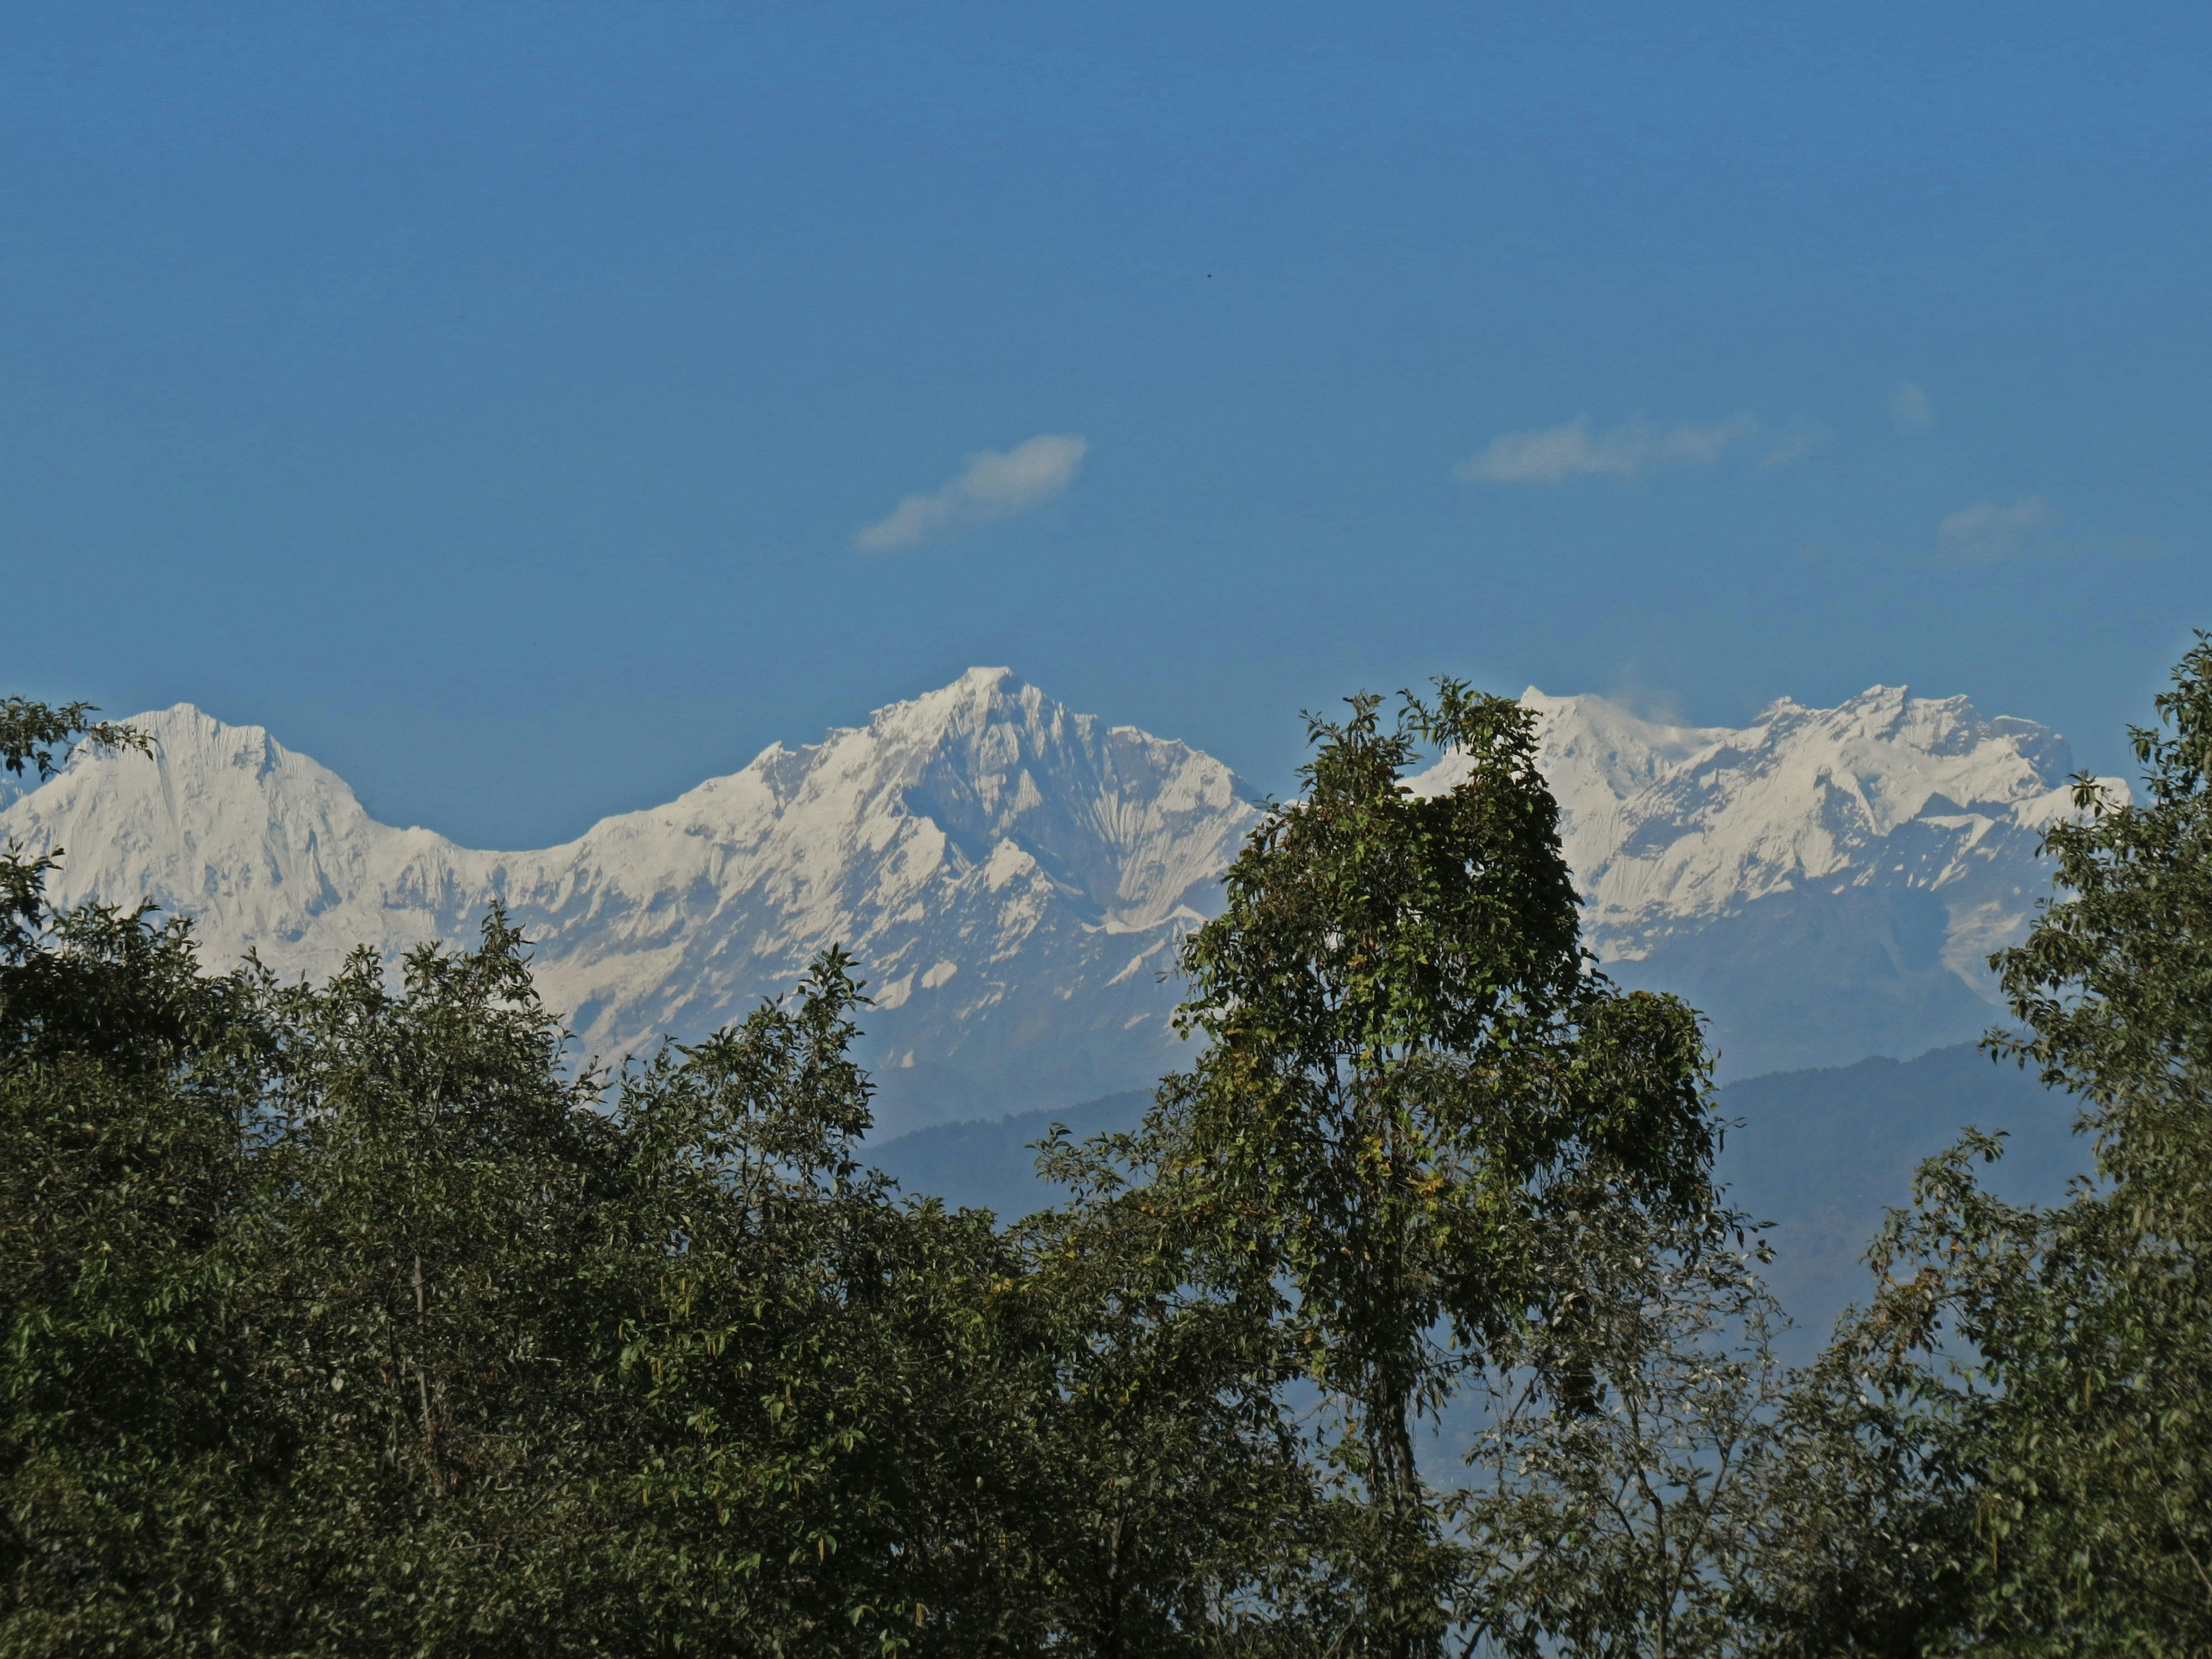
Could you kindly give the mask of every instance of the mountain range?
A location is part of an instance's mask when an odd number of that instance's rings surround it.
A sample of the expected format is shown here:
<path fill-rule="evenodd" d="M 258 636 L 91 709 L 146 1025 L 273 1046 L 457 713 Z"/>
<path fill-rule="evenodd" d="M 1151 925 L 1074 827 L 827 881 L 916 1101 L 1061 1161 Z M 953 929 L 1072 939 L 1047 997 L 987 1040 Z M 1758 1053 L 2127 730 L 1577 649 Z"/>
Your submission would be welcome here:
<path fill-rule="evenodd" d="M 1523 696 L 1541 719 L 1540 765 L 1561 805 L 1564 848 L 1586 896 L 1586 937 L 1611 975 L 1626 985 L 1676 991 L 1710 1015 L 1724 1077 L 1843 1065 L 1874 1054 L 1902 1057 L 1977 1036 L 2003 1012 L 1986 960 L 1992 951 L 2019 939 L 2051 885 L 2039 848 L 2042 830 L 2073 810 L 2072 756 L 2059 735 L 2027 720 L 1981 716 L 1966 698 L 1918 699 L 1902 688 L 1876 686 L 1828 710 L 1779 700 L 1746 728 L 1691 727 L 1644 720 L 1601 698 Z M 1449 759 L 1425 781 L 1434 788 L 1458 774 Z M 2106 778 L 2103 787 L 2124 799 L 2125 781 Z"/>
<path fill-rule="evenodd" d="M 780 745 L 663 805 L 609 817 L 565 845 L 523 853 L 467 849 L 430 830 L 378 823 L 338 776 L 257 726 L 225 725 L 186 703 L 131 718 L 154 739 L 153 754 L 77 752 L 57 776 L 0 803 L 0 840 L 67 854 L 50 890 L 58 901 L 148 902 L 193 918 L 205 957 L 220 963 L 251 950 L 282 974 L 327 974 L 359 942 L 392 957 L 424 939 L 468 940 L 496 901 L 532 939 L 541 988 L 592 1052 L 611 1056 L 665 1036 L 693 1040 L 793 983 L 817 951 L 835 941 L 853 951 L 875 1000 L 866 1042 L 886 1134 L 934 1122 L 1050 1108 L 1145 1085 L 1176 1063 L 1175 944 L 1217 906 L 1218 880 L 1262 805 L 1224 763 L 1185 744 L 1070 711 L 1003 669 L 978 670 L 799 748 Z M 2021 932 L 2048 884 L 2036 837 L 2070 803 L 2065 744 L 2045 727 L 1879 686 L 1829 710 L 1778 702 L 1744 729 L 1670 726 L 1596 697 L 1524 696 L 1540 719 L 1541 765 L 1562 805 L 1565 850 L 1588 896 L 1589 939 L 1617 979 L 1680 991 L 1707 1012 L 1729 1076 L 1912 1053 L 1975 1035 L 1997 1012 L 1984 957 Z M 1447 755 L 1412 787 L 1448 787 L 1462 763 Z"/>

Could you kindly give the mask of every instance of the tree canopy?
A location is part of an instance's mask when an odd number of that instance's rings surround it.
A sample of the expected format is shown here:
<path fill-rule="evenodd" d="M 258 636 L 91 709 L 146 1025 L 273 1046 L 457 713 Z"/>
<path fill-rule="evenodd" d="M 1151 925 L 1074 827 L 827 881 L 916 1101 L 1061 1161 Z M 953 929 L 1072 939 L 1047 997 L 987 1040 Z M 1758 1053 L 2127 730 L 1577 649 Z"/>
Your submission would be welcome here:
<path fill-rule="evenodd" d="M 1314 1379 L 1340 1401 L 1351 1430 L 1339 1453 L 1365 1492 L 1370 1530 L 1364 1622 L 1380 1652 L 1430 1651 L 1442 1638 L 1449 1599 L 1439 1511 L 1415 1465 L 1415 1421 L 1441 1408 L 1463 1371 L 1511 1353 L 1526 1333 L 1555 1316 L 1540 1249 L 1558 1241 L 1559 1217 L 1596 1194 L 1675 1220 L 1707 1205 L 1712 1139 L 1705 1053 L 1694 1014 L 1674 998 L 1615 991 L 1580 947 L 1577 894 L 1559 845 L 1557 808 L 1535 765 L 1533 716 L 1519 705 L 1445 680 L 1431 702 L 1407 695 L 1388 724 L 1379 698 L 1355 697 L 1343 722 L 1313 720 L 1301 798 L 1269 813 L 1225 876 L 1226 907 L 1186 943 L 1184 1025 L 1208 1040 L 1194 1070 L 1164 1083 L 1154 1122 L 1162 1174 L 1205 1212 L 1255 1280 L 1283 1285 L 1283 1308 Z M 1405 781 L 1424 746 L 1451 757 L 1457 781 L 1425 796 Z"/>

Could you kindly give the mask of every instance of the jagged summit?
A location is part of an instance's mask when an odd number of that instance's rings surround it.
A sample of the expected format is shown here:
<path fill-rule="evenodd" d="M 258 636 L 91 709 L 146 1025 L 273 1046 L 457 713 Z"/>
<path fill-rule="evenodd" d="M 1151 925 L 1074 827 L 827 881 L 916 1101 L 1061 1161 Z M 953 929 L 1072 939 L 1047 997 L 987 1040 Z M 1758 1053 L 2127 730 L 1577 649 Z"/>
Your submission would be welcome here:
<path fill-rule="evenodd" d="M 1218 875 L 1257 817 L 1249 793 L 1223 763 L 1183 744 L 1069 710 L 1003 668 L 980 668 L 807 745 L 775 745 L 663 805 L 610 817 L 562 847 L 507 852 L 465 848 L 428 830 L 378 823 L 339 777 L 257 726 L 225 725 L 186 703 L 132 719 L 157 740 L 155 756 L 78 754 L 58 777 L 0 805 L 0 838 L 70 849 L 54 896 L 154 902 L 195 919 L 210 962 L 255 950 L 280 972 L 325 974 L 359 941 L 394 953 L 425 939 L 470 939 L 488 903 L 501 901 L 534 942 L 542 986 L 592 1049 L 610 1056 L 665 1035 L 694 1039 L 791 981 L 830 942 L 853 949 L 875 996 L 866 1053 L 883 1083 L 885 1127 L 1068 1103 L 1149 1083 L 1180 1055 L 1166 1021 L 1178 992 L 1162 979 L 1182 933 L 1215 908 Z M 1732 1072 L 1906 1052 L 1972 1035 L 1992 1012 L 1981 956 L 2016 933 L 2045 887 L 2035 835 L 2066 804 L 2064 744 L 2043 727 L 1879 686 L 1827 711 L 1779 702 L 1742 730 L 1654 723 L 1602 699 L 1526 694 L 1542 716 L 1542 763 L 1562 803 L 1565 848 L 1588 896 L 1592 941 L 1622 979 L 1682 990 L 1712 1013 Z M 1448 785 L 1457 763 L 1446 758 L 1423 787 Z"/>
<path fill-rule="evenodd" d="M 1173 1060 L 1172 989 L 1158 978 L 1181 933 L 1211 906 L 1214 878 L 1255 817 L 1230 769 L 1187 745 L 1070 712 L 1003 669 L 981 669 L 807 746 L 772 745 L 738 772 L 707 781 L 666 805 L 608 817 L 564 846 L 521 853 L 467 849 L 429 830 L 378 824 L 337 776 L 255 727 L 225 726 L 186 704 L 133 720 L 156 739 L 155 756 L 79 754 L 62 775 L 0 813 L 0 831 L 35 848 L 70 847 L 54 896 L 152 901 L 195 918 L 210 960 L 228 961 L 252 948 L 284 973 L 328 973 L 359 940 L 394 953 L 427 938 L 469 939 L 487 904 L 500 900 L 535 944 L 541 985 L 595 1051 L 617 1054 L 665 1034 L 693 1039 L 791 983 L 815 952 L 834 941 L 854 950 L 877 1000 L 869 1034 L 890 1121 L 1065 1100 L 1150 1080 Z"/>
<path fill-rule="evenodd" d="M 1570 860 L 1592 889 L 1600 915 L 1641 914 L 1655 904 L 1674 916 L 1717 912 L 1768 893 L 1850 870 L 1852 880 L 1872 876 L 1854 863 L 1856 851 L 1917 820 L 1978 811 L 2036 829 L 2064 805 L 2070 757 L 2062 738 L 2027 721 L 1982 719 L 1966 698 L 1916 699 L 1903 688 L 1875 686 L 1831 710 L 1779 700 L 1743 730 L 1661 726 L 1636 720 L 1598 699 L 1528 696 L 1544 717 L 1543 763 L 1562 799 Z"/>
<path fill-rule="evenodd" d="M 1599 697 L 1524 694 L 1541 719 L 1540 762 L 1561 805 L 1564 848 L 1584 891 L 1589 941 L 1621 980 L 1680 991 L 1714 1014 L 1731 1073 L 1836 1063 L 1870 1051 L 1902 1054 L 1975 1035 L 2000 1012 L 1986 964 L 1988 952 L 2017 937 L 2050 885 L 2036 854 L 2041 830 L 2071 808 L 2070 754 L 2059 736 L 2028 720 L 1981 716 L 1966 697 L 1915 698 L 1905 687 L 1875 686 L 1827 710 L 1780 699 L 1743 729 L 1650 722 Z M 1449 758 L 1431 775 L 1430 787 L 1457 774 Z"/>

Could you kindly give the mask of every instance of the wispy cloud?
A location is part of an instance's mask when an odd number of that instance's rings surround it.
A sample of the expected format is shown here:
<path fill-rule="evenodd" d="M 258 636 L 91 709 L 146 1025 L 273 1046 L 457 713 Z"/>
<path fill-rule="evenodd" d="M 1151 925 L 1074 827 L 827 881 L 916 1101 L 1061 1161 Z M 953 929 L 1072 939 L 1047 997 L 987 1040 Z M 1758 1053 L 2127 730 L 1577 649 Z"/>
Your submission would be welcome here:
<path fill-rule="evenodd" d="M 1901 431 L 1924 431 L 1933 425 L 1933 410 L 1924 390 L 1916 383 L 1906 381 L 1900 383 L 1892 394 L 1889 404 L 1893 422 Z"/>
<path fill-rule="evenodd" d="M 1060 495 L 1071 485 L 1090 447 L 1085 439 L 1068 434 L 1040 434 L 1003 452 L 984 452 L 972 456 L 962 472 L 933 492 L 905 496 L 888 516 L 855 533 L 854 546 L 866 552 L 886 552 L 950 537 L 1037 508 Z"/>
<path fill-rule="evenodd" d="M 1757 432 L 1758 422 L 1747 413 L 1709 426 L 1686 423 L 1665 428 L 1641 416 L 1611 428 L 1594 428 L 1586 416 L 1557 427 L 1503 434 L 1456 467 L 1456 476 L 1470 481 L 1555 485 L 1577 475 L 1607 475 L 1628 480 L 1653 467 L 1680 465 L 1710 465 L 1718 461 L 1730 445 Z"/>
<path fill-rule="evenodd" d="M 2008 507 L 1991 501 L 1978 502 L 1945 517 L 1938 526 L 1938 545 L 1943 557 L 1962 562 L 1990 563 L 2020 556 L 2039 544 L 2042 532 L 2057 522 L 2057 514 L 2039 496 L 2029 495 Z"/>
<path fill-rule="evenodd" d="M 1761 459 L 1759 465 L 1763 469 L 1791 465 L 1817 449 L 1825 440 L 1826 434 L 1816 430 L 1801 430 L 1784 435 L 1769 453 Z"/>

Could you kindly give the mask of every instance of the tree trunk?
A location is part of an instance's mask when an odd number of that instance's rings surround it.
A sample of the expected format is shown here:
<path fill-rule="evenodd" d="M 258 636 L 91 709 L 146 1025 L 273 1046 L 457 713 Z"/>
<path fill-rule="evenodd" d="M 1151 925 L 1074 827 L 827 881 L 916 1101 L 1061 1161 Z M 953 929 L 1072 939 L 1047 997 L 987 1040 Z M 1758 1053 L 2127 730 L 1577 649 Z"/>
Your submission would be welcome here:
<path fill-rule="evenodd" d="M 1369 1651 L 1379 1659 L 1436 1659 L 1442 1652 L 1442 1634 L 1428 1583 L 1427 1560 L 1432 1546 L 1423 1486 L 1416 1468 L 1410 1425 L 1412 1412 L 1410 1390 L 1385 1382 L 1379 1386 L 1365 1407 L 1363 1433 L 1369 1460 L 1368 1486 L 1377 1528 L 1377 1557 L 1370 1565 Z"/>

